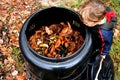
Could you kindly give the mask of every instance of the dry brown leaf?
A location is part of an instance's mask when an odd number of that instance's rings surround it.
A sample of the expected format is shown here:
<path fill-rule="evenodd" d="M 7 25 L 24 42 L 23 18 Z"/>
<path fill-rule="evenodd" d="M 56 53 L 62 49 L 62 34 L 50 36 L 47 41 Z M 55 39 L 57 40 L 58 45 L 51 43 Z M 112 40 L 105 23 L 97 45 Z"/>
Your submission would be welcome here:
<path fill-rule="evenodd" d="M 15 62 L 15 60 L 11 57 L 6 58 L 8 59 L 9 64 L 14 64 Z"/>
<path fill-rule="evenodd" d="M 26 76 L 26 72 L 24 72 L 21 74 L 16 76 L 16 80 L 27 80 Z"/>

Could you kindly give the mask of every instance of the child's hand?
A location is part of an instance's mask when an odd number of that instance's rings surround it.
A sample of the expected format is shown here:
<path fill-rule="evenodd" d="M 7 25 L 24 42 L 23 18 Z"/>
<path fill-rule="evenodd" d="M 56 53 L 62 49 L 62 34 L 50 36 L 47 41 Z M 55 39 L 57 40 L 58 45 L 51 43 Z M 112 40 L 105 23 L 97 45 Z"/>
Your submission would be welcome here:
<path fill-rule="evenodd" d="M 106 55 L 101 55 L 102 59 L 105 59 Z"/>

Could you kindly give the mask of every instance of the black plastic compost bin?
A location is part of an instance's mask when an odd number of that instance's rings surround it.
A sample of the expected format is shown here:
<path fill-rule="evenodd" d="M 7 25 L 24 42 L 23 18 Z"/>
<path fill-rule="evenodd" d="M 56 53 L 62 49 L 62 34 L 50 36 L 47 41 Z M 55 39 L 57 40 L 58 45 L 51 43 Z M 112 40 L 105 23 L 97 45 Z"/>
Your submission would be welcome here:
<path fill-rule="evenodd" d="M 22 53 L 25 60 L 26 68 L 28 72 L 30 75 L 31 80 L 34 78 L 37 80 L 81 80 L 79 79 L 84 80 L 86 79 L 86 74 L 88 73 L 83 74 L 86 68 L 86 66 L 88 63 L 89 59 L 91 56 L 93 52 L 92 38 L 91 34 L 85 26 L 80 20 L 78 15 L 76 12 L 69 9 L 64 8 L 60 7 L 51 7 L 49 8 L 43 9 L 35 13 L 28 18 L 24 24 L 21 30 L 20 35 L 20 48 Z M 45 25 L 48 26 L 55 23 L 66 22 L 69 21 L 73 29 L 80 31 L 83 38 L 84 38 L 84 42 L 80 48 L 73 54 L 67 57 L 64 57 L 60 59 L 53 58 L 49 58 L 41 55 L 38 55 L 37 52 L 32 49 L 29 44 L 28 40 L 31 35 L 34 34 L 35 30 L 38 30 L 40 27 Z"/>

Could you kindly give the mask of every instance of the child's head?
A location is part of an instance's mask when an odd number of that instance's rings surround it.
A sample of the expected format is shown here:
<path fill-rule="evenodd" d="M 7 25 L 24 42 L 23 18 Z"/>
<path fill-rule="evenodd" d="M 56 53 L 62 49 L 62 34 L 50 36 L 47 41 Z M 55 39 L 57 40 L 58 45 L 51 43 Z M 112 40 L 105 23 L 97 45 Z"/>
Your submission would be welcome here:
<path fill-rule="evenodd" d="M 99 0 L 87 0 L 87 1 L 80 5 L 80 7 L 78 11 L 79 15 L 80 13 L 80 18 L 83 22 L 85 24 L 90 27 L 92 27 L 100 23 L 101 21 L 101 19 L 102 21 L 105 16 L 106 11 L 106 7 L 105 7 L 104 3 Z"/>

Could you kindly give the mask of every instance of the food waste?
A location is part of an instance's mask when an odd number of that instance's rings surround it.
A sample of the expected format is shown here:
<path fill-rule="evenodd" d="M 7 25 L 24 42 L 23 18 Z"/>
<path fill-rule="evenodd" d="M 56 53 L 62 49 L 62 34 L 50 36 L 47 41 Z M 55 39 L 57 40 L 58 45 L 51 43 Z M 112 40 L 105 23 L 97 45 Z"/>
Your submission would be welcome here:
<path fill-rule="evenodd" d="M 69 22 L 63 23 L 65 22 L 62 22 L 58 24 L 53 24 L 49 26 L 41 26 L 41 28 L 37 30 L 36 30 L 34 34 L 30 36 L 29 41 L 30 46 L 40 55 L 45 56 L 51 58 L 61 58 L 66 57 L 71 55 L 80 48 L 84 41 L 84 39 L 81 35 L 81 33 L 77 30 L 73 30 L 71 27 L 70 23 Z"/>

